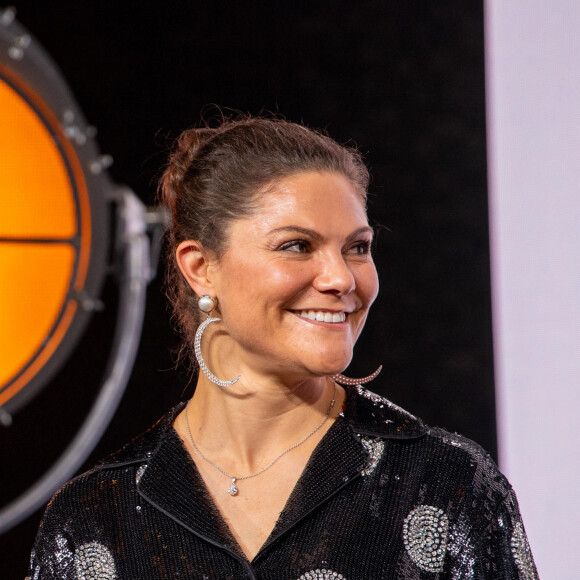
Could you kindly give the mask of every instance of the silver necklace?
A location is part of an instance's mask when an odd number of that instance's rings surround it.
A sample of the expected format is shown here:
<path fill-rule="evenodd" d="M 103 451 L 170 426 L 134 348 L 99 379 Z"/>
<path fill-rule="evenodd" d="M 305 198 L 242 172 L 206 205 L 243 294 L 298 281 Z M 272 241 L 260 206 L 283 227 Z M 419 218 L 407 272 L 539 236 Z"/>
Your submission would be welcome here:
<path fill-rule="evenodd" d="M 221 473 L 231 479 L 231 483 L 227 491 L 232 496 L 237 495 L 239 490 L 236 485 L 236 481 L 252 478 L 260 475 L 270 468 L 282 457 L 289 452 L 303 444 L 311 437 L 325 424 L 329 417 L 335 404 L 336 396 L 336 383 L 334 383 L 334 389 L 333 398 L 325 415 L 321 422 L 311 431 L 299 441 L 283 451 L 279 454 L 268 464 L 255 473 L 243 476 L 233 476 L 218 465 L 205 456 L 195 443 L 191 431 L 188 416 L 188 412 L 189 402 L 186 409 L 185 416 L 187 431 L 192 445 L 195 450 L 200 456 L 204 460 L 211 465 Z"/>

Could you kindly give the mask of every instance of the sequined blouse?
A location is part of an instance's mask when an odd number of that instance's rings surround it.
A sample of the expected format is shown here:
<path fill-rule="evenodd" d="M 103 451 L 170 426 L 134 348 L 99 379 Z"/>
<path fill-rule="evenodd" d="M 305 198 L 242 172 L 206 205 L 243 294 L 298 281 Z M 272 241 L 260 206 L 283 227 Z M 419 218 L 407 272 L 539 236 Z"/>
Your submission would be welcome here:
<path fill-rule="evenodd" d="M 31 556 L 29 579 L 104 580 L 122 579 L 139 580 L 180 579 L 209 580 L 311 580 L 338 579 L 349 580 L 392 579 L 405 580 L 538 579 L 513 490 L 489 456 L 471 440 L 429 426 L 383 398 L 359 386 L 348 390 L 345 408 L 314 451 L 268 539 L 251 562 L 246 559 L 208 493 L 195 466 L 171 423 L 183 406 L 178 406 L 146 433 L 62 488 L 48 504 Z"/>

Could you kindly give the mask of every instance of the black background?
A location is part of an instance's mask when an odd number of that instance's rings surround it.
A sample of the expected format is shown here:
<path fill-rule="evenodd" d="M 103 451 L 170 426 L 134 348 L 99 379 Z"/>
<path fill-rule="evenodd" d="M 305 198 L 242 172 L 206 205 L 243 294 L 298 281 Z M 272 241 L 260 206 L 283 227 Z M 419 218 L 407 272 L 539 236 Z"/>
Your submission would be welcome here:
<path fill-rule="evenodd" d="M 369 208 L 371 224 L 381 226 L 375 255 L 382 288 L 347 374 L 362 377 L 382 363 L 385 369 L 371 387 L 429 422 L 469 436 L 495 454 L 495 435 L 486 188 L 483 29 L 482 1 L 381 0 L 244 3 L 184 1 L 156 2 L 52 0 L 48 2 L 15 2 L 19 19 L 45 47 L 60 66 L 88 120 L 98 128 L 98 145 L 116 160 L 110 171 L 115 181 L 129 185 L 147 205 L 154 202 L 156 183 L 172 137 L 199 120 L 201 110 L 212 104 L 252 113 L 268 110 L 328 131 L 338 141 L 354 140 L 364 154 L 373 174 Z M 105 311 L 97 315 L 68 365 L 42 394 L 16 416 L 14 426 L 2 433 L 0 495 L 4 505 L 34 481 L 55 460 L 82 423 L 98 389 L 106 361 L 116 313 L 116 285 L 111 277 L 104 288 Z M 171 351 L 179 341 L 171 329 L 159 276 L 149 287 L 146 320 L 136 365 L 122 404 L 87 466 L 149 426 L 163 411 L 190 393 L 186 371 L 174 369 Z M 0 539 L 0 574 L 3 579 L 22 578 L 40 515 L 36 514 Z"/>

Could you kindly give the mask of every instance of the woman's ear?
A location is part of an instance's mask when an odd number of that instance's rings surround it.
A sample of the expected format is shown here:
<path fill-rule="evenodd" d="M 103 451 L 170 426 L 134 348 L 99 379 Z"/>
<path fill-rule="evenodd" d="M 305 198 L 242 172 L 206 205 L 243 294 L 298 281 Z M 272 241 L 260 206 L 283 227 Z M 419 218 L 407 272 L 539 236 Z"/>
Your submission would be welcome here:
<path fill-rule="evenodd" d="M 193 240 L 188 240 L 180 243 L 176 250 L 176 260 L 181 272 L 192 289 L 199 297 L 205 294 L 212 295 L 215 293 L 209 271 L 211 262 L 210 258 L 210 254 L 199 241 Z"/>

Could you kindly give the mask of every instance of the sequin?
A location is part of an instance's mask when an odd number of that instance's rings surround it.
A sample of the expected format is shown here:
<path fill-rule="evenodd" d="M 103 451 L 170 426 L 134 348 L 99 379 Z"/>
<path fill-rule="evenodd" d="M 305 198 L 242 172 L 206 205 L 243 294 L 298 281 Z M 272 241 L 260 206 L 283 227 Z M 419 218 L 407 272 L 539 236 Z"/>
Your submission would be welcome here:
<path fill-rule="evenodd" d="M 377 394 L 364 388 L 362 385 L 357 385 L 355 388 L 359 394 L 377 404 L 384 404 L 386 403 L 390 405 L 391 403 L 384 398 Z"/>
<path fill-rule="evenodd" d="M 38 580 L 40 573 L 40 566 L 36 564 L 36 550 L 32 549 L 30 557 L 30 569 L 31 575 L 26 576 L 24 580 Z"/>
<path fill-rule="evenodd" d="M 77 580 L 117 580 L 116 568 L 113 557 L 109 550 L 104 546 L 97 542 L 93 542 L 82 545 L 75 550 L 74 559 Z"/>
<path fill-rule="evenodd" d="M 522 577 L 522 580 L 536 580 L 537 578 L 529 544 L 525 533 L 522 524 L 518 522 L 515 526 L 511 538 L 511 550 L 518 569 Z"/>
<path fill-rule="evenodd" d="M 301 575 L 298 580 L 347 580 L 345 576 L 332 570 L 322 568 L 324 569 L 318 569 L 307 572 Z"/>
<path fill-rule="evenodd" d="M 28 576 L 26 576 L 24 580 L 39 580 L 40 578 L 41 569 L 40 565 L 35 565 L 31 567 L 31 569 L 32 575 Z"/>
<path fill-rule="evenodd" d="M 73 559 L 73 554 L 70 548 L 67 540 L 62 534 L 57 534 L 55 538 L 55 542 L 57 548 L 54 553 L 54 559 L 56 563 L 60 566 L 65 567 L 69 566 Z"/>
<path fill-rule="evenodd" d="M 448 538 L 449 520 L 443 510 L 433 506 L 421 505 L 410 512 L 404 521 L 403 528 L 403 539 L 405 547 L 411 559 L 420 569 L 430 572 L 442 572 Z"/>
<path fill-rule="evenodd" d="M 135 478 L 136 484 L 138 484 L 145 471 L 147 468 L 147 464 L 142 464 L 137 470 Z"/>
<path fill-rule="evenodd" d="M 387 399 L 373 392 L 366 389 L 362 385 L 357 385 L 355 388 L 358 394 L 371 401 L 381 409 L 385 407 L 401 414 L 404 418 L 415 421 L 418 420 L 413 415 Z M 386 418 L 382 421 L 387 424 L 394 422 L 390 419 Z"/>
<path fill-rule="evenodd" d="M 447 552 L 451 557 L 451 564 L 449 574 L 451 580 L 475 580 L 476 553 L 472 540 L 473 534 L 473 530 L 469 520 L 465 516 L 465 514 L 461 514 L 456 522 L 452 526 L 450 523 L 449 537 L 447 547 Z"/>
<path fill-rule="evenodd" d="M 361 472 L 362 476 L 367 476 L 373 473 L 383 455 L 385 445 L 383 440 L 379 438 L 361 437 L 361 442 L 369 454 L 368 462 Z"/>
<path fill-rule="evenodd" d="M 443 442 L 450 445 L 459 448 L 463 447 L 462 446 L 462 444 L 460 440 L 459 440 L 461 436 L 455 434 L 455 438 L 450 432 L 447 436 L 443 436 L 442 439 Z"/>

